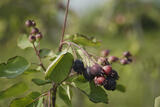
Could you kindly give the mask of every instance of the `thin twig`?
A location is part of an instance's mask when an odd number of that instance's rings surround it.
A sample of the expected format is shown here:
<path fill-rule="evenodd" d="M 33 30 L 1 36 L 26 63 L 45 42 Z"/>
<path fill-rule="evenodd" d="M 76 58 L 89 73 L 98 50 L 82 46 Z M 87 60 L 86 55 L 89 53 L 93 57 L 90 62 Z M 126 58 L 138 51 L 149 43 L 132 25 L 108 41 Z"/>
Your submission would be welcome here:
<path fill-rule="evenodd" d="M 62 30 L 62 35 L 60 40 L 59 51 L 59 53 L 62 49 L 63 44 L 62 43 L 64 40 L 64 35 L 65 33 L 67 20 L 69 7 L 70 0 L 68 0 L 67 3 L 67 5 L 65 13 L 64 24 Z"/>
<path fill-rule="evenodd" d="M 40 62 L 40 65 L 45 72 L 46 70 L 46 69 L 43 64 L 40 57 L 39 52 L 36 47 L 34 43 L 33 42 L 33 46 L 37 56 Z"/>

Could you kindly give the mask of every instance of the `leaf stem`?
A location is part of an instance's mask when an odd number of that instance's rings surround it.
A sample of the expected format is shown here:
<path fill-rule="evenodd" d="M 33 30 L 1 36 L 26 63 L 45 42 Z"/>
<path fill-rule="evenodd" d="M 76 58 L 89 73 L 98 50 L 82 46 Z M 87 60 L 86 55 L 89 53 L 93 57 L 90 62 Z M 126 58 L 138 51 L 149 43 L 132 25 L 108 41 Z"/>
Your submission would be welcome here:
<path fill-rule="evenodd" d="M 46 69 L 43 64 L 40 57 L 39 52 L 36 47 L 34 43 L 33 42 L 33 46 L 37 56 L 40 62 L 40 64 L 39 64 L 42 68 L 45 72 L 46 70 Z"/>
<path fill-rule="evenodd" d="M 61 51 L 63 46 L 62 42 L 64 41 L 64 37 L 66 26 L 68 14 L 69 6 L 70 0 L 68 0 L 67 3 L 67 5 L 65 13 L 64 24 L 62 30 L 62 35 L 60 40 L 59 49 L 59 53 Z"/>

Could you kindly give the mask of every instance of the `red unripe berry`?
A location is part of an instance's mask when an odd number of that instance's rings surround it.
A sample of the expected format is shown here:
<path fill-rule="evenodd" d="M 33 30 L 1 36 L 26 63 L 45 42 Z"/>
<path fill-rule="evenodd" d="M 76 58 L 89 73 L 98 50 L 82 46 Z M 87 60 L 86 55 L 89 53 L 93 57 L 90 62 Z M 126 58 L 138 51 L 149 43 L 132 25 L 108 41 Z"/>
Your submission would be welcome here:
<path fill-rule="evenodd" d="M 101 55 L 105 57 L 109 55 L 110 51 L 111 50 L 103 50 L 101 53 Z"/>
<path fill-rule="evenodd" d="M 27 20 L 25 23 L 25 24 L 27 27 L 31 27 L 32 25 L 32 21 L 31 20 Z"/>
<path fill-rule="evenodd" d="M 128 64 L 128 60 L 126 59 L 121 59 L 120 62 L 123 66 L 124 65 Z"/>
<path fill-rule="evenodd" d="M 36 34 L 40 31 L 39 30 L 38 28 L 32 28 L 31 34 Z"/>
<path fill-rule="evenodd" d="M 43 37 L 42 33 L 38 33 L 37 35 L 36 33 L 36 40 L 39 41 L 43 38 Z"/>
<path fill-rule="evenodd" d="M 96 77 L 94 78 L 94 82 L 96 85 L 100 85 L 103 84 L 103 83 L 105 79 L 106 78 L 102 76 L 100 77 Z"/>
<path fill-rule="evenodd" d="M 102 72 L 102 67 L 98 64 L 96 64 L 91 67 L 90 68 L 90 74 L 94 76 L 96 76 L 102 73 L 101 70 Z"/>
<path fill-rule="evenodd" d="M 108 60 L 110 63 L 115 62 L 119 60 L 118 57 L 112 56 L 111 55 L 108 59 Z"/>
<path fill-rule="evenodd" d="M 103 70 L 106 75 L 109 75 L 112 70 L 112 67 L 109 65 L 105 66 L 104 65 Z"/>
<path fill-rule="evenodd" d="M 127 51 L 123 53 L 123 56 L 128 58 L 128 57 L 132 56 L 130 52 L 128 51 Z"/>
<path fill-rule="evenodd" d="M 32 35 L 29 36 L 29 40 L 32 44 L 33 43 L 36 41 L 36 37 Z"/>

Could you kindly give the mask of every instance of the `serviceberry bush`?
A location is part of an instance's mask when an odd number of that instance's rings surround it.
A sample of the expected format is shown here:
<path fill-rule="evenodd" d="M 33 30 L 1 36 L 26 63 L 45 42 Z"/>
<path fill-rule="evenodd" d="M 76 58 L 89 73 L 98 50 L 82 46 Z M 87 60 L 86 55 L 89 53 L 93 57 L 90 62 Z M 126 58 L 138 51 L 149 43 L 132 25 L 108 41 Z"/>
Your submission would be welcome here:
<path fill-rule="evenodd" d="M 61 100 L 68 106 L 72 106 L 72 88 L 77 88 L 89 98 L 92 102 L 97 103 L 108 103 L 108 98 L 107 91 L 113 91 L 115 90 L 124 91 L 124 86 L 120 84 L 117 84 L 117 82 L 120 77 L 118 73 L 112 66 L 113 63 L 118 63 L 122 65 L 130 64 L 132 61 L 132 54 L 128 51 L 124 52 L 120 58 L 110 55 L 110 50 L 106 49 L 102 51 L 100 56 L 95 56 L 90 53 L 83 48 L 89 46 L 99 46 L 101 43 L 94 38 L 89 38 L 86 36 L 81 34 L 65 35 L 65 32 L 68 12 L 69 4 L 69 0 L 68 1 L 66 9 L 65 19 L 60 42 L 59 49 L 54 54 L 52 50 L 46 48 L 44 49 L 40 47 L 40 43 L 43 38 L 43 34 L 39 28 L 37 28 L 37 23 L 33 20 L 27 20 L 25 23 L 26 29 L 30 29 L 29 30 L 28 34 L 23 35 L 18 38 L 18 45 L 21 49 L 25 49 L 29 47 L 33 48 L 38 59 L 39 59 L 39 63 L 35 64 L 43 70 L 42 72 L 36 68 L 31 70 L 30 66 L 36 63 L 28 62 L 24 57 L 18 56 L 11 58 L 5 63 L 0 64 L 0 77 L 10 78 L 8 79 L 16 78 L 21 75 L 27 73 L 31 73 L 38 72 L 43 74 L 46 78 L 40 78 L 36 77 L 32 79 L 32 82 L 39 86 L 44 86 L 44 88 L 46 84 L 51 84 L 53 88 L 49 88 L 47 92 L 32 92 L 24 97 L 19 98 L 15 98 L 18 94 L 19 96 L 28 90 L 27 86 L 24 82 L 20 82 L 16 83 L 12 86 L 5 90 L 0 92 L 0 99 L 8 98 L 13 97 L 16 99 L 10 102 L 10 107 L 47 107 L 45 106 L 52 107 L 59 106 L 61 105 L 56 103 L 56 99 Z M 48 66 L 44 66 L 44 63 L 42 59 L 46 58 L 52 62 Z"/>

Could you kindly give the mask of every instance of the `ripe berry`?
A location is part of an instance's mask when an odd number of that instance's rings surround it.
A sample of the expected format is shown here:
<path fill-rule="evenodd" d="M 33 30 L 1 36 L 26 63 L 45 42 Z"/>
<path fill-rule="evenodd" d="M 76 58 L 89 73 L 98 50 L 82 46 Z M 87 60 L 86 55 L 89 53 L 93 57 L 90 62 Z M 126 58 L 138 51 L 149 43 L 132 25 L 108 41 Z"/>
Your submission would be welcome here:
<path fill-rule="evenodd" d="M 111 50 L 103 50 L 101 53 L 101 55 L 105 57 L 109 55 L 110 51 Z"/>
<path fill-rule="evenodd" d="M 72 69 L 73 67 L 73 70 L 79 74 L 83 74 L 81 73 L 85 70 L 84 65 L 82 61 L 77 59 L 77 60 L 74 61 L 73 65 Z"/>
<path fill-rule="evenodd" d="M 102 68 L 99 64 L 95 64 L 91 67 L 90 68 L 90 74 L 94 76 L 97 76 L 102 74 Z"/>
<path fill-rule="evenodd" d="M 112 78 L 107 77 L 105 81 L 103 83 L 104 88 L 107 90 L 112 90 L 112 91 L 116 89 L 116 81 Z"/>
<path fill-rule="evenodd" d="M 127 51 L 123 53 L 123 56 L 128 58 L 128 57 L 132 56 L 130 52 L 128 51 Z"/>
<path fill-rule="evenodd" d="M 86 69 L 82 71 L 83 73 L 84 78 L 89 81 L 93 80 L 94 78 L 93 74 L 92 76 L 90 72 L 90 67 L 87 67 Z"/>
<path fill-rule="evenodd" d="M 32 21 L 31 20 L 27 20 L 25 23 L 25 24 L 27 27 L 31 27 L 32 25 Z"/>
<path fill-rule="evenodd" d="M 108 59 L 108 60 L 110 63 L 115 62 L 119 60 L 118 58 L 114 56 L 110 56 Z"/>
<path fill-rule="evenodd" d="M 111 70 L 110 74 L 106 76 L 112 78 L 116 80 L 120 79 L 119 78 L 119 75 L 118 74 L 115 70 Z"/>
<path fill-rule="evenodd" d="M 129 63 L 127 59 L 121 59 L 120 62 L 122 65 L 125 65 Z"/>
<path fill-rule="evenodd" d="M 100 57 L 98 60 L 98 64 L 105 66 L 105 65 L 109 65 L 109 63 L 107 59 L 108 58 Z"/>
<path fill-rule="evenodd" d="M 107 65 L 103 67 L 103 70 L 106 75 L 109 75 L 111 73 L 112 69 L 113 68 L 109 65 Z"/>
<path fill-rule="evenodd" d="M 36 33 L 36 40 L 39 41 L 43 38 L 43 37 L 42 33 L 38 33 L 37 35 Z"/>
<path fill-rule="evenodd" d="M 36 40 L 35 36 L 31 35 L 29 37 L 29 41 L 32 43 L 34 43 Z"/>
<path fill-rule="evenodd" d="M 96 77 L 94 78 L 94 82 L 96 85 L 100 85 L 105 81 L 105 77 L 101 76 L 100 77 Z"/>
<path fill-rule="evenodd" d="M 38 28 L 32 28 L 31 34 L 36 34 L 40 31 L 39 30 Z"/>
<path fill-rule="evenodd" d="M 32 26 L 35 27 L 36 25 L 35 21 L 32 20 Z"/>

